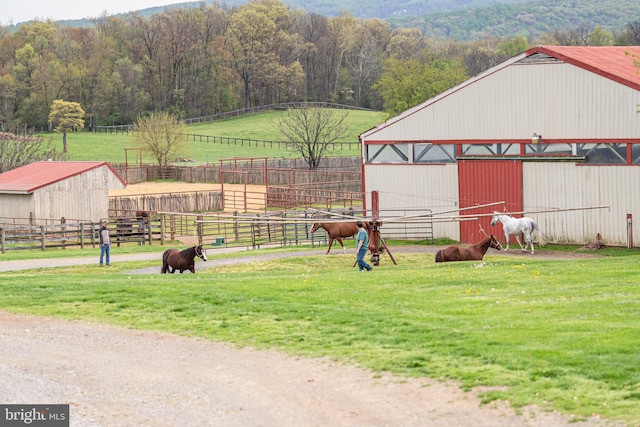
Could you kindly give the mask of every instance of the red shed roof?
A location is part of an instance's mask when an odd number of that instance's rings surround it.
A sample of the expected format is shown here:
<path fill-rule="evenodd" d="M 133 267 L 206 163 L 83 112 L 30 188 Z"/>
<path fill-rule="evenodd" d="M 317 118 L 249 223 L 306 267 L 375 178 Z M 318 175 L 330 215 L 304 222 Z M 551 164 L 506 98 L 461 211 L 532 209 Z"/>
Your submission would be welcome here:
<path fill-rule="evenodd" d="M 106 166 L 113 172 L 124 185 L 127 185 L 118 174 L 111 168 L 107 162 L 74 162 L 52 161 L 42 161 L 29 164 L 0 174 L 0 192 L 31 193 L 36 190 L 41 188 L 99 167 Z"/>
<path fill-rule="evenodd" d="M 542 53 L 615 81 L 619 83 L 640 91 L 640 68 L 634 64 L 634 59 L 640 62 L 640 47 L 636 46 L 605 46 L 601 47 L 587 46 L 538 46 L 527 50 L 526 55 L 530 56 L 538 53 Z"/>

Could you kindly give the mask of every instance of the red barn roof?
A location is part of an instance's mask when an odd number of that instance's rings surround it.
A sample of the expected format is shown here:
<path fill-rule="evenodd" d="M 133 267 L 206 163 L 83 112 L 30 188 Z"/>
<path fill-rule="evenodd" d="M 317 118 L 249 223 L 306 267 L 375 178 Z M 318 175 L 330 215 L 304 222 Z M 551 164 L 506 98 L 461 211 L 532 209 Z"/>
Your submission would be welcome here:
<path fill-rule="evenodd" d="M 529 56 L 539 53 L 545 54 L 612 80 L 640 91 L 640 68 L 634 64 L 634 59 L 640 62 L 640 47 L 636 46 L 605 46 L 601 47 L 587 46 L 537 46 L 526 51 L 526 55 Z"/>
<path fill-rule="evenodd" d="M 52 161 L 37 162 L 5 172 L 0 175 L 0 192 L 31 193 L 36 190 L 83 173 L 106 165 L 118 178 L 125 185 L 125 181 L 113 170 L 107 162 L 74 162 Z"/>

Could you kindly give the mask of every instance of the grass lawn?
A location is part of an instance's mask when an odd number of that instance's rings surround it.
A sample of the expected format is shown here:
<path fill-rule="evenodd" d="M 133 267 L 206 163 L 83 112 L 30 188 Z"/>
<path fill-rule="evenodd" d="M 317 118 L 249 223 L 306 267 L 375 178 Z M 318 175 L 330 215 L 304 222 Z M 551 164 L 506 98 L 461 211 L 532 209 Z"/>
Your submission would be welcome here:
<path fill-rule="evenodd" d="M 285 116 L 286 112 L 277 111 L 261 113 L 200 124 L 187 126 L 187 133 L 192 134 L 232 138 L 242 138 L 258 140 L 279 141 L 284 139 L 273 127 L 272 122 Z M 127 134 L 92 133 L 83 131 L 67 134 L 68 160 L 77 161 L 98 161 L 125 162 L 125 148 L 136 147 Z M 216 162 L 221 158 L 245 157 L 295 158 L 300 157 L 299 152 L 278 148 L 232 145 L 195 141 L 189 141 L 189 152 L 185 153 L 185 157 L 191 159 L 198 164 Z M 340 142 L 358 142 L 358 135 L 383 121 L 386 117 L 385 113 L 355 110 L 351 110 L 347 119 L 349 130 Z M 62 134 L 51 133 L 42 136 L 52 139 L 53 146 L 62 151 Z M 329 156 L 351 156 L 360 154 L 354 145 L 352 150 L 342 150 L 328 153 Z M 129 154 L 129 162 L 136 164 L 138 160 L 138 154 L 132 150 Z M 146 163 L 155 163 L 150 156 L 144 155 L 142 160 Z"/>
<path fill-rule="evenodd" d="M 152 262 L 119 263 L 107 271 L 94 265 L 0 273 L 0 310 L 94 321 L 144 329 L 156 330 L 261 348 L 272 348 L 298 355 L 336 358 L 346 363 L 407 376 L 455 380 L 465 388 L 490 387 L 482 395 L 486 402 L 502 398 L 517 407 L 531 404 L 585 417 L 598 414 L 607 419 L 637 425 L 640 421 L 640 333 L 640 281 L 638 256 L 612 255 L 594 259 L 552 260 L 508 257 L 497 253 L 486 257 L 484 262 L 434 264 L 432 254 L 409 254 L 394 250 L 397 266 L 385 256 L 372 273 L 360 273 L 353 267 L 353 255 L 308 256 L 215 267 L 190 275 L 130 274 L 133 269 L 158 265 Z M 273 250 L 256 250 L 255 254 L 266 254 Z M 218 257 L 211 251 L 209 259 Z"/>

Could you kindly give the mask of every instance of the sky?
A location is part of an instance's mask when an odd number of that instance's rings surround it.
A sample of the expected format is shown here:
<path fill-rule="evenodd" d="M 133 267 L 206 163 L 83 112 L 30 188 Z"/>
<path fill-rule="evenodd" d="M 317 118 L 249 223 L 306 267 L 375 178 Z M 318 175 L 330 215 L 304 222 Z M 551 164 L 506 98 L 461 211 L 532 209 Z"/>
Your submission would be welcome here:
<path fill-rule="evenodd" d="M 100 16 L 104 10 L 109 15 L 130 12 L 150 7 L 162 6 L 184 2 L 186 0 L 108 0 L 104 1 L 96 0 L 0 0 L 0 24 L 7 25 L 11 23 L 15 24 L 36 19 L 43 20 L 50 19 L 54 20 L 80 19 Z"/>

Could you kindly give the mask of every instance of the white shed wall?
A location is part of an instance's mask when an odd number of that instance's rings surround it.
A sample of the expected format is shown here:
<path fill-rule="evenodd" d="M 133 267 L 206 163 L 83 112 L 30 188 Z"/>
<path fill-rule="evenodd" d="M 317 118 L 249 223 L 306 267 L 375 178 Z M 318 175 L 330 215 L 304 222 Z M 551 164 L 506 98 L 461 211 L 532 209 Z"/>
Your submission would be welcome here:
<path fill-rule="evenodd" d="M 385 165 L 367 164 L 364 168 L 368 207 L 371 208 L 371 191 L 379 191 L 379 202 L 383 224 L 385 219 L 420 214 L 420 212 L 407 213 L 409 211 L 423 209 L 426 214 L 430 209 L 433 214 L 458 210 L 458 177 L 456 164 L 436 165 L 423 166 L 419 165 Z M 434 238 L 450 238 L 459 241 L 459 222 L 434 222 L 433 227 Z M 383 225 L 381 232 L 385 238 L 397 237 L 385 234 Z M 455 216 L 458 212 L 452 212 L 442 216 Z"/>
<path fill-rule="evenodd" d="M 416 111 L 391 125 L 369 135 L 366 140 L 397 141 L 422 140 L 465 140 L 528 139 L 535 132 L 548 139 L 638 138 L 640 134 L 640 116 L 635 112 L 640 102 L 640 92 L 593 73 L 566 63 L 530 64 L 514 63 L 496 72 L 482 77 L 425 104 L 425 108 Z"/>
<path fill-rule="evenodd" d="M 102 166 L 39 189 L 34 192 L 34 206 L 37 218 L 56 219 L 62 218 L 95 221 L 108 217 L 108 189 L 120 189 L 125 187 L 107 166 Z"/>
<path fill-rule="evenodd" d="M 640 168 L 620 166 L 577 166 L 572 163 L 544 163 L 528 162 L 523 165 L 523 210 L 532 212 L 551 209 L 563 209 L 582 208 L 609 205 L 607 209 L 590 209 L 543 213 L 535 213 L 528 215 L 535 218 L 542 230 L 545 240 L 556 243 L 566 243 L 583 244 L 594 241 L 597 233 L 601 234 L 602 241 L 608 245 L 626 246 L 627 242 L 626 214 L 632 214 L 635 224 L 633 228 L 633 238 L 634 246 L 640 245 L 640 197 L 637 197 L 637 185 L 640 181 Z"/>
<path fill-rule="evenodd" d="M 15 213 L 17 212 L 26 213 L 26 215 L 21 215 L 22 218 L 29 218 L 29 212 L 34 212 L 34 199 L 32 194 L 2 194 L 0 196 L 1 200 L 0 205 L 0 223 L 11 223 L 11 219 L 16 217 Z"/>

